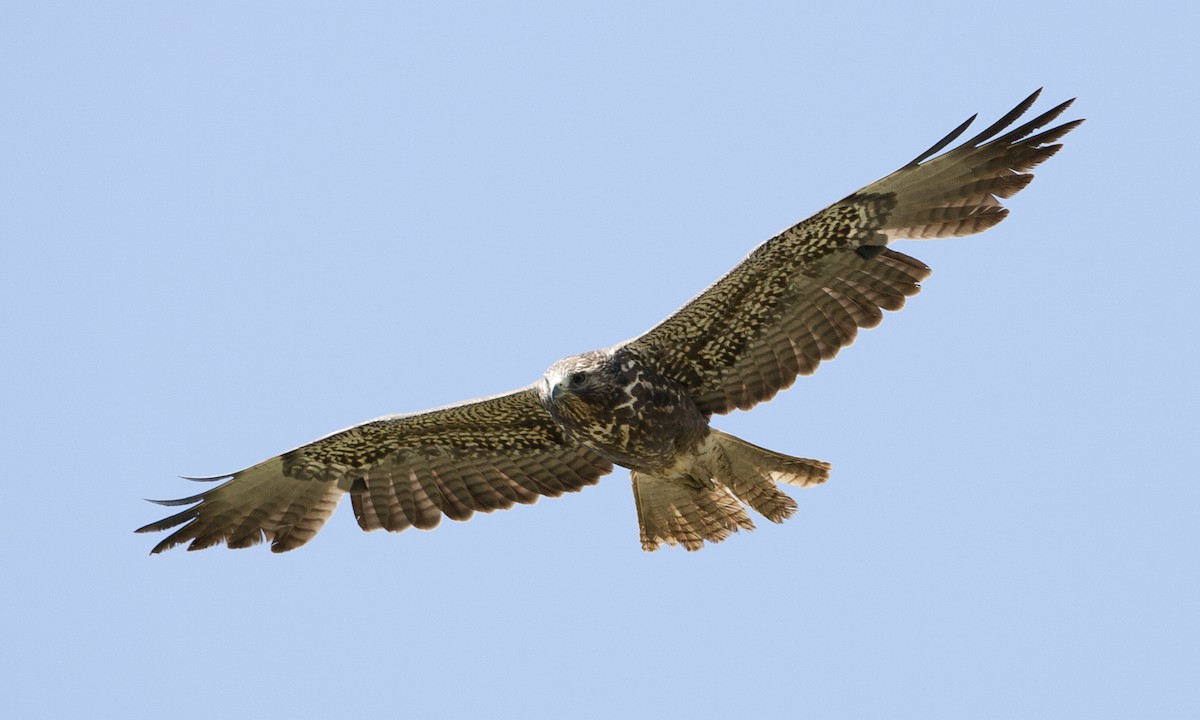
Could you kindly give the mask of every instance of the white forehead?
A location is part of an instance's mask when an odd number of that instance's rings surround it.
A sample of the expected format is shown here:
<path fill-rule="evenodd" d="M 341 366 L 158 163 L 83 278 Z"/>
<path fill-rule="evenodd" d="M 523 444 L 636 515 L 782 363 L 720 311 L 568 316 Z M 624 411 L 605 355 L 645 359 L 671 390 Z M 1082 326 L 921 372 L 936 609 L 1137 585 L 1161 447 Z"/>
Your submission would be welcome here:
<path fill-rule="evenodd" d="M 575 371 L 584 370 L 593 370 L 604 366 L 611 356 L 610 352 L 602 350 L 597 350 L 566 357 L 551 365 L 545 374 L 547 378 L 560 378 Z"/>

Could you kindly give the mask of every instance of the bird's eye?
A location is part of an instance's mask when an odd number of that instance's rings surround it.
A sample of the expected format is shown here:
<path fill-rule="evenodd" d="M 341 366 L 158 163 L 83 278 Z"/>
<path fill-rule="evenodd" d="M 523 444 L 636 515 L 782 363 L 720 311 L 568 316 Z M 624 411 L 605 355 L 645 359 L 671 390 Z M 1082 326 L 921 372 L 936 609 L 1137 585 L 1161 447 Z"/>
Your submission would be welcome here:
<path fill-rule="evenodd" d="M 574 372 L 568 376 L 568 385 L 573 388 L 581 386 L 587 378 L 586 373 L 582 372 Z"/>

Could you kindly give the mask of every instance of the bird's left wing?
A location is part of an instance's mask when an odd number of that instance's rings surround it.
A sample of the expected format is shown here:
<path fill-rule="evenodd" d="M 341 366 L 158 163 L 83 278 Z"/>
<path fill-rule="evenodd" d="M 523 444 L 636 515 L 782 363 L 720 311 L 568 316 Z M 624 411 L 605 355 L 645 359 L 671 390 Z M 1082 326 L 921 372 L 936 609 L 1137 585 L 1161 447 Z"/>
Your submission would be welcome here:
<path fill-rule="evenodd" d="M 248 547 L 268 539 L 274 552 L 291 550 L 309 541 L 329 518 L 343 494 L 350 492 L 356 519 L 364 530 L 385 529 L 396 532 L 412 526 L 427 530 L 437 525 L 442 515 L 464 521 L 476 511 L 487 512 L 535 502 L 538 497 L 577 491 L 612 470 L 612 463 L 565 438 L 530 387 L 515 392 L 418 413 L 384 417 L 341 431 L 236 473 L 202 480 L 228 480 L 212 490 L 178 500 L 154 501 L 164 505 L 191 505 L 180 513 L 140 528 L 137 532 L 154 532 L 179 527 L 152 550 L 153 554 L 187 542 L 193 551 L 222 543 L 232 548 Z"/>
<path fill-rule="evenodd" d="M 646 334 L 624 344 L 648 363 L 684 384 L 701 410 L 713 414 L 749 408 L 790 386 L 799 374 L 808 374 L 854 340 L 858 329 L 873 327 L 882 320 L 882 310 L 898 310 L 931 271 L 922 262 L 885 247 L 891 240 L 960 236 L 980 232 L 1000 222 L 1009 212 L 997 201 L 1021 191 L 1033 177 L 1028 171 L 1054 154 L 1062 146 L 1054 143 L 1082 121 L 1072 121 L 1034 135 L 1037 129 L 1049 124 L 1069 106 L 1069 101 L 996 138 L 1030 107 L 1039 95 L 1037 91 L 996 123 L 951 151 L 933 157 L 963 133 L 973 117 L 907 165 L 794 226 L 760 246 L 723 278 Z"/>

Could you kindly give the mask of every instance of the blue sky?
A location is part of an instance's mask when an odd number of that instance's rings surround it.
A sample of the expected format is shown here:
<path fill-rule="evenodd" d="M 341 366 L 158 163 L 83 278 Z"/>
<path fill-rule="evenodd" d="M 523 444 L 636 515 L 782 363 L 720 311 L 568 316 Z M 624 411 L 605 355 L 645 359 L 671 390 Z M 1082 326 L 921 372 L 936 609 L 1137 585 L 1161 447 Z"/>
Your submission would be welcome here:
<path fill-rule="evenodd" d="M 993 9 L 969 4 L 619 3 L 474 6 L 445 3 L 43 3 L 0 8 L 0 330 L 5 340 L 0 408 L 7 493 L 0 507 L 5 575 L 0 716 L 25 718 L 94 716 L 423 717 L 1184 717 L 1200 712 L 1197 444 L 1199 436 L 1192 182 L 1197 164 L 1194 10 L 1168 4 L 1008 3 Z M 1078 95 L 1069 117 L 1088 117 L 997 228 L 979 237 L 900 245 L 935 270 L 909 306 L 770 404 L 713 423 L 763 446 L 834 463 L 829 484 L 795 493 L 798 516 L 696 553 L 640 551 L 627 472 L 619 471 L 583 493 L 404 535 L 362 534 L 344 507 L 309 546 L 279 557 L 260 548 L 146 556 L 155 539 L 130 532 L 162 514 L 140 498 L 178 497 L 195 490 L 176 476 L 226 473 L 372 416 L 429 407 L 526 385 L 559 357 L 638 335 L 713 281 L 763 239 L 906 162 L 975 111 L 987 123 L 1044 84 L 1043 106 Z"/>

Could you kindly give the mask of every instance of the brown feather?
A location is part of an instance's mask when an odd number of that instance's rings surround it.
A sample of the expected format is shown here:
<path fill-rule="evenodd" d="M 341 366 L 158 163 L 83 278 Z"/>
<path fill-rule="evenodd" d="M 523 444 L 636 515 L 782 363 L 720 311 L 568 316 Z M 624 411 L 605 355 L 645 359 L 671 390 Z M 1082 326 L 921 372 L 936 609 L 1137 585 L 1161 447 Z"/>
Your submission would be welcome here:
<path fill-rule="evenodd" d="M 1061 146 L 1052 144 L 1083 121 L 1072 121 L 1037 134 L 1033 131 L 1055 120 L 1071 103 L 1065 102 L 997 138 L 1034 104 L 1040 91 L 1029 96 L 999 120 L 957 147 L 936 155 L 966 131 L 970 119 L 899 170 L 801 222 L 755 249 L 743 262 L 678 311 L 645 334 L 626 343 L 661 372 L 684 382 L 701 410 L 714 414 L 749 408 L 791 385 L 797 376 L 815 371 L 817 360 L 826 361 L 854 340 L 858 329 L 879 324 L 883 310 L 896 311 L 917 291 L 930 270 L 919 261 L 891 250 L 881 252 L 875 248 L 898 238 L 922 239 L 968 235 L 988 229 L 1003 220 L 1009 212 L 997 200 L 1015 195 L 1033 179 L 1027 171 L 1053 155 Z M 782 353 L 784 339 L 793 346 L 790 354 Z"/>
<path fill-rule="evenodd" d="M 398 532 L 411 526 L 426 530 L 437 526 L 443 516 L 466 521 L 477 511 L 488 512 L 534 501 L 541 495 L 557 496 L 595 483 L 613 464 L 583 447 L 566 441 L 543 407 L 533 386 L 509 394 L 415 414 L 383 418 L 337 433 L 227 477 L 227 481 L 209 491 L 163 504 L 192 506 L 137 531 L 148 532 L 179 528 L 153 548 L 154 554 L 187 542 L 191 551 L 224 543 L 233 548 L 245 548 L 268 539 L 276 553 L 293 549 L 309 541 L 329 518 L 342 495 L 351 488 L 354 514 L 363 530 L 385 529 Z"/>

